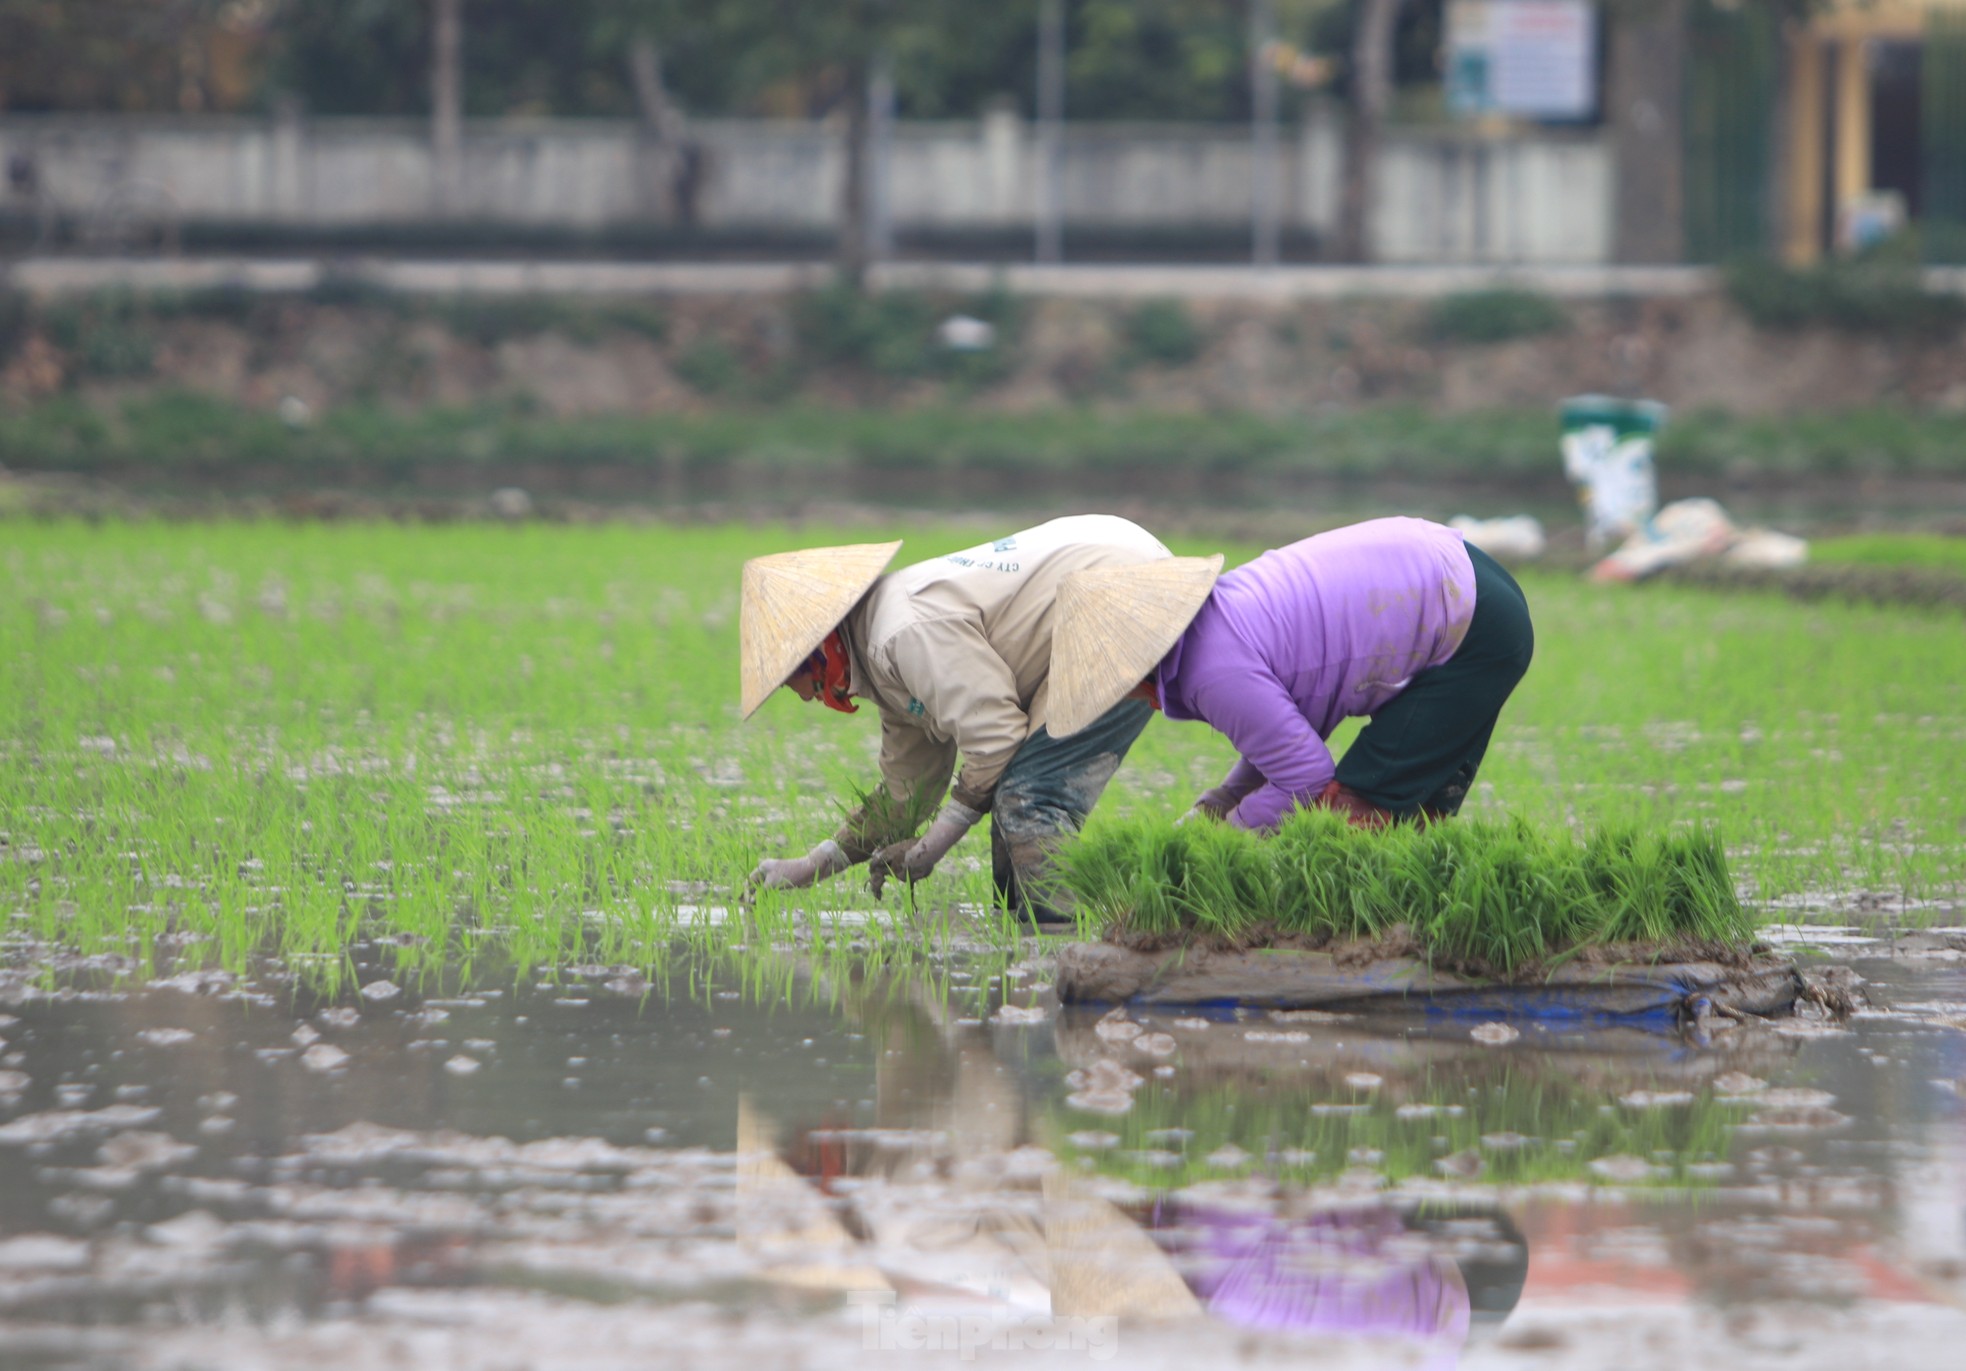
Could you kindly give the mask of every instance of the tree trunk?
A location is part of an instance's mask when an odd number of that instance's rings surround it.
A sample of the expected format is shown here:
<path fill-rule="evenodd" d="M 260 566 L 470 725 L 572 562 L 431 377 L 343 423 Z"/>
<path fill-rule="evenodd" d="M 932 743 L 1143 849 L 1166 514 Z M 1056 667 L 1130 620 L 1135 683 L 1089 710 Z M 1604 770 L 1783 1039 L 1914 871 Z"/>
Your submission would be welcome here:
<path fill-rule="evenodd" d="M 1034 190 L 1035 254 L 1039 264 L 1058 264 L 1063 258 L 1061 184 L 1062 129 L 1065 109 L 1065 34 L 1063 0 L 1042 0 L 1039 16 L 1037 68 L 1037 164 Z"/>
<path fill-rule="evenodd" d="M 461 198 L 462 83 L 461 78 L 462 0 L 433 0 L 433 43 L 431 75 L 432 147 L 436 207 L 441 215 L 450 215 L 459 211 Z"/>
<path fill-rule="evenodd" d="M 652 214 L 688 228 L 694 217 L 692 200 L 683 185 L 689 155 L 684 118 L 667 91 L 662 72 L 660 49 L 649 35 L 639 34 L 630 42 L 626 61 L 639 110 L 644 141 L 643 174 L 645 208 Z"/>
<path fill-rule="evenodd" d="M 837 265 L 841 278 L 856 291 L 864 286 L 869 259 L 868 225 L 869 220 L 868 134 L 869 130 L 868 63 L 860 58 L 846 64 L 844 173 L 842 181 L 837 252 Z"/>
<path fill-rule="evenodd" d="M 879 263 L 892 255 L 893 246 L 893 147 L 896 95 L 890 59 L 884 54 L 871 67 L 866 94 L 868 124 L 864 238 L 870 263 Z"/>
<path fill-rule="evenodd" d="M 1345 135 L 1341 195 L 1335 247 L 1338 260 L 1362 263 L 1370 260 L 1369 223 L 1382 126 L 1392 89 L 1394 32 L 1402 0 L 1354 0 L 1355 29 L 1351 59 L 1351 109 Z"/>
<path fill-rule="evenodd" d="M 1634 263 L 1679 263 L 1685 256 L 1681 98 L 1685 57 L 1685 0 L 1653 0 L 1649 5 L 1621 7 L 1612 14 L 1607 77 L 1607 117 L 1611 126 L 1616 180 L 1614 189 L 1615 261 Z"/>
<path fill-rule="evenodd" d="M 1280 231 L 1278 169 L 1278 75 L 1270 49 L 1275 37 L 1274 0 L 1251 0 L 1249 22 L 1249 54 L 1252 95 L 1252 263 L 1261 269 L 1277 265 L 1279 258 Z"/>

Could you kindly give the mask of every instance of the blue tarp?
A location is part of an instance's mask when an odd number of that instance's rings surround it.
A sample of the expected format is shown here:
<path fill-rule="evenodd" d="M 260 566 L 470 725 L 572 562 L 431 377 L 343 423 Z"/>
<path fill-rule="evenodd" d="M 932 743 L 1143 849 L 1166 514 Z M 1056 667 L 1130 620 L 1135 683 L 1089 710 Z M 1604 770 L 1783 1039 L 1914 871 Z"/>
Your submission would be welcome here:
<path fill-rule="evenodd" d="M 1697 1022 L 1709 1014 L 1773 1014 L 1790 1009 L 1801 987 L 1800 977 L 1788 959 L 1765 954 L 1740 965 L 1706 962 L 1566 963 L 1539 977 L 1512 983 L 1478 981 L 1437 970 L 1414 958 L 1355 959 L 1326 952 L 1291 949 L 1220 951 L 1191 948 L 1146 953 L 1107 943 L 1072 944 L 1059 953 L 1057 987 L 1062 1003 L 1213 1006 L 1346 1011 L 1386 1010 L 1483 1019 Z"/>

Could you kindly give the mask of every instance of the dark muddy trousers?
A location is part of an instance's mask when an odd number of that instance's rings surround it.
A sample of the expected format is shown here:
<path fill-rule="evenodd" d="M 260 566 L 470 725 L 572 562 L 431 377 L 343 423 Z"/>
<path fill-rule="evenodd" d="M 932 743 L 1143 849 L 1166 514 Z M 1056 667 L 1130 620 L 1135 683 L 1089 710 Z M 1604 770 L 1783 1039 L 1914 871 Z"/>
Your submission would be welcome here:
<path fill-rule="evenodd" d="M 1466 548 L 1474 570 L 1475 608 L 1466 637 L 1449 661 L 1416 674 L 1404 692 L 1377 711 L 1337 764 L 1336 779 L 1352 791 L 1398 815 L 1452 815 L 1459 810 L 1475 778 L 1500 711 L 1528 667 L 1533 653 L 1533 631 L 1525 598 L 1514 578 L 1488 555 L 1471 545 Z"/>
<path fill-rule="evenodd" d="M 1018 750 L 995 789 L 992 810 L 993 876 L 998 897 L 1014 912 L 1037 924 L 1067 921 L 1058 893 L 1047 889 L 1049 851 L 1064 837 L 1080 828 L 1132 744 L 1155 712 L 1146 701 L 1128 698 L 1086 728 L 1066 739 L 1054 739 L 1044 727 L 1033 733 Z"/>

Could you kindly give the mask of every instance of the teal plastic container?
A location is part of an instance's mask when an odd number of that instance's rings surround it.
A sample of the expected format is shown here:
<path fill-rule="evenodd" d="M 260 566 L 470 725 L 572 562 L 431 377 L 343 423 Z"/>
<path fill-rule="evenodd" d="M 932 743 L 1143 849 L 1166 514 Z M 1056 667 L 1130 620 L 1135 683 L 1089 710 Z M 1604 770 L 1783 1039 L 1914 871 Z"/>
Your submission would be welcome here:
<path fill-rule="evenodd" d="M 1571 397 L 1561 403 L 1561 446 L 1566 474 L 1575 486 L 1586 517 L 1587 542 L 1594 551 L 1605 549 L 1644 529 L 1658 508 L 1654 445 L 1670 411 L 1657 401 L 1591 394 Z"/>

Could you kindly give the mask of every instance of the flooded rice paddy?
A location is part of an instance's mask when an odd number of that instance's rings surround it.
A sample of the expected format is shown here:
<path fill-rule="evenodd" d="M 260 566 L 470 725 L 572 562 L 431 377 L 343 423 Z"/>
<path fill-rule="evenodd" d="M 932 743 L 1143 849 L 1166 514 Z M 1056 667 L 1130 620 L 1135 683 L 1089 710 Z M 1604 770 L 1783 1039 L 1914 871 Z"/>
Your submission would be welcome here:
<path fill-rule="evenodd" d="M 1056 1005 L 1042 948 L 986 980 L 953 959 L 928 970 L 835 977 L 789 955 L 777 981 L 677 973 L 655 987 L 629 966 L 590 966 L 447 993 L 392 979 L 388 957 L 355 947 L 350 983 L 319 997 L 279 972 L 185 974 L 133 988 L 73 970 L 58 988 L 27 974 L 0 983 L 0 1360 L 11 1366 L 134 1368 L 360 1366 L 830 1366 L 1042 1356 L 1153 1364 L 1661 1367 L 1694 1355 L 1748 1365 L 1945 1365 L 1966 1320 L 1966 929 L 1844 947 L 1870 1002 L 1855 1018 L 1741 1026 L 1701 1048 L 1645 1027 L 1545 1028 L 1296 1012 L 1121 1013 Z"/>
<path fill-rule="evenodd" d="M 1578 830 L 1604 822 L 1712 826 L 1769 940 L 1865 979 L 1858 1014 L 1724 1029 L 1700 1045 L 1652 1027 L 1059 1008 L 1051 946 L 989 910 L 986 863 L 961 848 L 913 902 L 850 882 L 742 908 L 734 887 L 760 854 L 804 850 L 873 771 L 874 726 L 775 702 L 749 727 L 735 721 L 735 585 L 744 556 L 876 531 L 13 526 L 0 552 L 0 830 L 0 1366 L 165 1370 L 312 1367 L 842 1367 L 1042 1359 L 1156 1366 L 1862 1367 L 1951 1364 L 1966 1332 L 1966 809 L 1966 653 L 1955 616 L 1525 578 L 1539 624 L 1539 660 L 1505 715 L 1468 812 Z M 1229 760 L 1207 729 L 1155 723 L 1095 815 L 1177 815 Z M 921 556 L 974 542 L 974 526 L 907 531 Z"/>

